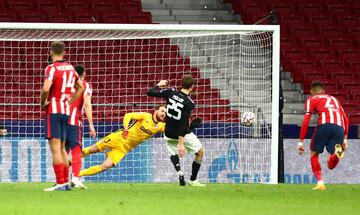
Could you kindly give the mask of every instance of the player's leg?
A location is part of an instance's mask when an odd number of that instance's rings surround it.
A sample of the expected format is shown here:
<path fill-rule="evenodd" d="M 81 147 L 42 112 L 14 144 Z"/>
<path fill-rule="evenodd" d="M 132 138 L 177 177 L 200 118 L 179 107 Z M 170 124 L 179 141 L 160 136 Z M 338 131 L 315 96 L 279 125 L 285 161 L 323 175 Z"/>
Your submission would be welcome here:
<path fill-rule="evenodd" d="M 344 129 L 340 126 L 336 125 L 333 125 L 329 126 L 329 131 L 331 131 L 332 136 L 328 143 L 327 142 L 326 148 L 329 154 L 328 159 L 328 168 L 330 169 L 334 169 L 337 165 L 339 163 L 340 159 L 344 157 L 344 151 L 341 145 L 343 141 L 344 135 Z"/>
<path fill-rule="evenodd" d="M 80 171 L 79 175 L 82 176 L 88 176 L 97 174 L 101 172 L 105 171 L 110 168 L 117 165 L 124 157 L 127 153 L 127 151 L 120 147 L 118 148 L 110 147 L 110 151 L 106 153 L 107 157 L 104 162 L 100 165 L 96 165 L 84 170 Z M 110 141 L 109 144 L 110 146 L 113 145 Z M 119 145 L 122 143 L 118 143 Z"/>
<path fill-rule="evenodd" d="M 82 157 L 85 157 L 91 154 L 97 153 L 99 152 L 103 152 L 107 149 L 109 148 L 109 144 L 112 140 L 114 136 L 115 133 L 112 133 L 98 141 L 98 142 L 88 147 L 83 148 L 82 151 Z"/>
<path fill-rule="evenodd" d="M 190 178 L 189 184 L 192 186 L 205 186 L 205 185 L 200 183 L 197 179 L 197 176 L 201 166 L 204 152 L 202 145 L 200 141 L 194 133 L 190 133 L 186 135 L 185 135 L 184 139 L 185 145 L 186 148 L 188 153 L 195 153 L 195 158 L 192 164 L 192 174 Z"/>
<path fill-rule="evenodd" d="M 311 155 L 311 165 L 313 173 L 315 176 L 317 181 L 317 185 L 312 189 L 317 190 L 325 190 L 325 187 L 324 182 L 322 176 L 321 166 L 319 160 L 319 154 L 323 153 L 324 148 L 328 140 L 328 137 L 326 129 L 326 125 L 320 125 L 315 131 L 310 145 Z"/>
<path fill-rule="evenodd" d="M 58 114 L 47 114 L 45 120 L 45 135 L 48 140 L 49 146 L 50 146 L 50 150 L 52 155 L 53 167 L 56 179 L 56 185 L 52 187 L 48 188 L 47 188 L 43 191 L 46 191 L 65 190 L 64 175 L 64 158 L 62 153 L 61 138 L 61 119 Z"/>
<path fill-rule="evenodd" d="M 178 147 L 177 149 L 178 144 L 178 140 L 165 137 L 166 145 L 168 150 L 170 154 L 170 159 L 174 167 L 179 178 L 179 184 L 180 186 L 184 186 L 186 185 L 184 175 L 182 171 L 181 172 L 180 159 L 177 153 Z"/>
<path fill-rule="evenodd" d="M 68 154 L 66 148 L 66 143 L 68 126 L 68 122 L 69 116 L 65 115 L 61 115 L 62 120 L 61 121 L 61 150 L 64 162 L 64 183 L 68 184 L 67 185 L 66 188 L 67 190 L 71 190 L 71 188 L 69 184 L 69 163 Z"/>

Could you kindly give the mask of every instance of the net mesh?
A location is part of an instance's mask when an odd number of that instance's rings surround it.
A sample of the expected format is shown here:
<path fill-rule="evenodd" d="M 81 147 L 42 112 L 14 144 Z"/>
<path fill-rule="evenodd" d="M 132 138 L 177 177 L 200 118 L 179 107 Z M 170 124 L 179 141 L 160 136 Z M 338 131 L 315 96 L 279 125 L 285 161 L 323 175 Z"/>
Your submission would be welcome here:
<path fill-rule="evenodd" d="M 161 79 L 169 80 L 170 87 L 179 88 L 179 81 L 184 74 L 191 74 L 197 81 L 192 97 L 196 105 L 192 116 L 203 118 L 203 123 L 195 132 L 204 146 L 205 155 L 198 179 L 207 182 L 269 182 L 271 160 L 272 50 L 272 32 L 174 31 L 109 31 L 71 30 L 66 31 L 52 30 L 0 30 L 0 125 L 8 129 L 8 134 L 0 138 L 0 181 L 51 181 L 55 178 L 52 172 L 51 155 L 46 143 L 42 137 L 44 124 L 42 120 L 44 113 L 40 108 L 39 102 L 40 92 L 44 76 L 44 70 L 49 61 L 49 43 L 54 40 L 64 40 L 68 49 L 65 58 L 69 63 L 84 65 L 87 73 L 86 80 L 93 86 L 93 108 L 94 124 L 98 134 L 96 139 L 89 138 L 88 125 L 85 120 L 83 145 L 88 146 L 110 133 L 120 129 L 124 114 L 128 112 L 153 112 L 154 107 L 165 101 L 149 97 L 145 93 Z M 98 175 L 86 178 L 87 181 L 138 182 L 166 182 L 178 180 L 169 158 L 165 143 L 160 135 L 145 142 L 128 154 L 118 166 Z M 242 126 L 240 122 L 241 114 L 247 110 L 256 114 L 256 122 L 253 127 Z M 102 163 L 105 154 L 94 154 L 84 160 L 84 168 Z M 190 176 L 193 155 L 187 155 L 180 161 L 186 176 Z"/>

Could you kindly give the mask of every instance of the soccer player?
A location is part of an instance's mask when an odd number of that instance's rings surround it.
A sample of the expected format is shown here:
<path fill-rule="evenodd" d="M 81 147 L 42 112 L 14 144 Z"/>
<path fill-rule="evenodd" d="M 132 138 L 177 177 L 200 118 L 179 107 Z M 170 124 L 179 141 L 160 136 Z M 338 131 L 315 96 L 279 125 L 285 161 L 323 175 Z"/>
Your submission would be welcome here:
<path fill-rule="evenodd" d="M 50 148 L 52 154 L 53 166 L 56 178 L 56 184 L 52 187 L 45 189 L 45 191 L 66 190 L 71 190 L 71 187 L 68 185 L 69 165 L 67 153 L 65 147 L 66 134 L 68 121 L 70 113 L 70 105 L 74 103 L 79 97 L 83 90 L 82 82 L 79 80 L 78 75 L 72 65 L 64 61 L 65 46 L 64 42 L 56 41 L 51 43 L 51 51 L 50 51 L 52 62 L 45 70 L 45 78 L 41 92 L 41 107 L 46 110 L 45 123 L 45 136 L 48 140 Z M 75 91 L 73 94 L 72 92 L 75 86 Z"/>
<path fill-rule="evenodd" d="M 90 84 L 85 81 L 86 73 L 83 66 L 79 65 L 75 65 L 75 69 L 81 80 L 85 89 L 82 95 L 76 101 L 71 107 L 70 114 L 70 118 L 68 123 L 66 143 L 66 149 L 69 154 L 71 149 L 72 158 L 71 163 L 73 176 L 72 174 L 71 186 L 82 189 L 88 188 L 80 181 L 79 176 L 82 164 L 82 140 L 83 112 L 85 112 L 87 118 L 89 123 L 90 137 L 96 137 L 96 133 L 93 122 L 91 98 L 92 94 L 92 88 Z"/>
<path fill-rule="evenodd" d="M 94 153 L 100 152 L 104 152 L 106 150 L 110 150 L 106 153 L 107 157 L 104 162 L 100 165 L 93 166 L 87 169 L 80 171 L 80 176 L 88 176 L 97 174 L 110 168 L 118 164 L 123 158 L 127 153 L 136 147 L 140 144 L 158 133 L 164 132 L 165 126 L 164 120 L 166 115 L 166 110 L 165 106 L 161 105 L 155 108 L 154 114 L 144 112 L 136 113 L 134 112 L 125 114 L 123 121 L 123 129 L 108 135 L 93 145 L 82 150 L 83 156 L 84 157 Z M 133 124 L 129 125 L 132 120 Z"/>
<path fill-rule="evenodd" d="M 331 170 L 335 168 L 339 162 L 339 159 L 344 158 L 344 152 L 347 147 L 347 140 L 349 121 L 339 101 L 333 96 L 325 94 L 325 90 L 322 82 L 318 81 L 313 81 L 311 87 L 311 95 L 305 103 L 305 114 L 300 133 L 300 136 L 297 150 L 300 155 L 304 153 L 304 146 L 303 142 L 307 132 L 310 119 L 312 114 L 318 114 L 318 125 L 315 131 L 310 145 L 311 155 L 311 164 L 312 170 L 317 180 L 317 185 L 312 189 L 317 190 L 325 190 L 325 186 L 322 177 L 321 167 L 319 162 L 318 155 L 322 153 L 325 147 L 328 153 L 329 153 L 327 166 Z"/>
<path fill-rule="evenodd" d="M 168 81 L 162 80 L 154 87 L 148 91 L 148 95 L 150 96 L 166 98 L 167 102 L 167 110 L 165 134 L 165 138 L 170 155 L 170 159 L 179 177 L 179 182 L 180 186 L 185 186 L 185 181 L 183 172 L 181 171 L 179 155 L 181 157 L 185 156 L 186 151 L 190 153 L 195 153 L 195 158 L 192 164 L 192 173 L 189 184 L 192 186 L 206 186 L 200 183 L 196 178 L 202 162 L 203 154 L 203 148 L 201 143 L 194 133 L 189 132 L 189 121 L 192 111 L 195 106 L 189 95 L 192 90 L 193 90 L 195 81 L 191 76 L 187 75 L 181 79 L 182 88 L 179 92 L 173 89 L 159 89 L 168 86 Z"/>

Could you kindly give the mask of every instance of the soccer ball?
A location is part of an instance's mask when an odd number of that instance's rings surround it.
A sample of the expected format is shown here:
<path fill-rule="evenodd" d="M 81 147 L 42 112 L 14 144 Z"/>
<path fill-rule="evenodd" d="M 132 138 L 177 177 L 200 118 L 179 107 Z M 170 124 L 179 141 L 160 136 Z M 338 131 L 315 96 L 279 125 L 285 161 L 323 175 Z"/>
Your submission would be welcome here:
<path fill-rule="evenodd" d="M 255 124 L 256 120 L 256 115 L 254 113 L 250 112 L 244 112 L 241 116 L 241 124 L 245 126 L 251 127 Z"/>

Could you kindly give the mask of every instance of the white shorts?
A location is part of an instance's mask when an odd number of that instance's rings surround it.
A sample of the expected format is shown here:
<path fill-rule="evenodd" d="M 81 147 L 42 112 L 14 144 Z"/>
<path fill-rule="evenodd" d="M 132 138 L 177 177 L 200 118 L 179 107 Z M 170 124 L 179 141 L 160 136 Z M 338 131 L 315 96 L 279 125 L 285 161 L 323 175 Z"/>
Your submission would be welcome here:
<path fill-rule="evenodd" d="M 202 147 L 202 145 L 200 141 L 194 133 L 189 133 L 184 136 L 184 143 L 186 150 L 187 153 L 197 153 Z M 164 139 L 165 139 L 168 150 L 171 155 L 175 155 L 178 154 L 178 139 L 175 139 L 169 138 L 165 136 Z"/>

